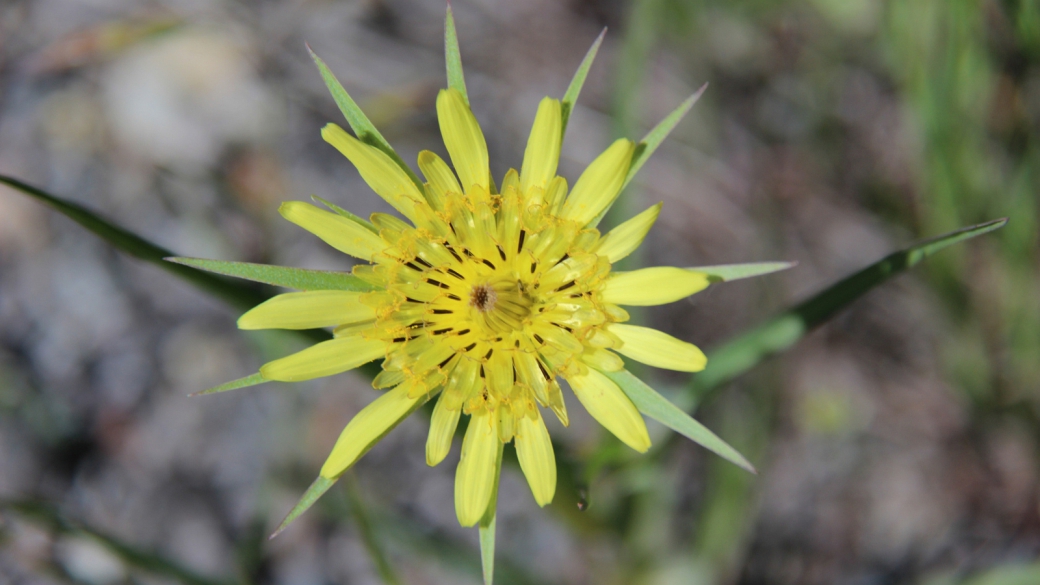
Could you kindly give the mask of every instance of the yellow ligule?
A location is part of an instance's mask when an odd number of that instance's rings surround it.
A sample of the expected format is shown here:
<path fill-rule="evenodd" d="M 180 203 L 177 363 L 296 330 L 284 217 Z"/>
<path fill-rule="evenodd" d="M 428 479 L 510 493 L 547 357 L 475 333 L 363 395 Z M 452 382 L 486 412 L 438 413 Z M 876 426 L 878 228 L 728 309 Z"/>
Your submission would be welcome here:
<path fill-rule="evenodd" d="M 648 365 L 677 371 L 698 372 L 705 368 L 707 359 L 701 350 L 692 344 L 678 339 L 655 329 L 625 324 L 612 324 L 607 328 L 622 340 L 623 344 L 617 351 L 630 358 Z"/>
<path fill-rule="evenodd" d="M 342 432 L 321 470 L 320 475 L 327 478 L 336 478 L 351 466 L 404 417 L 411 413 L 419 399 L 408 398 L 407 388 L 402 385 L 397 388 L 381 396 L 363 409 L 352 419 Z"/>
<path fill-rule="evenodd" d="M 607 279 L 602 290 L 602 297 L 605 302 L 622 305 L 639 306 L 651 306 L 673 302 L 691 295 L 704 289 L 710 284 L 706 274 L 673 267 L 654 267 L 628 272 L 614 273 Z"/>

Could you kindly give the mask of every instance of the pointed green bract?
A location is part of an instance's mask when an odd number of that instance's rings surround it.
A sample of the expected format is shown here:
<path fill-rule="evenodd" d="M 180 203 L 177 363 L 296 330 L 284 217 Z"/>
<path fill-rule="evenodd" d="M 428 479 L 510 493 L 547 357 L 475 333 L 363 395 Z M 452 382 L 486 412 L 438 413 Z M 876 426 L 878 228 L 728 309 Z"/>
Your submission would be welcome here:
<path fill-rule="evenodd" d="M 690 271 L 706 274 L 710 283 L 726 282 L 758 276 L 789 269 L 796 266 L 796 262 L 764 262 L 760 263 L 753 263 L 692 267 L 686 269 Z"/>
<path fill-rule="evenodd" d="M 756 473 L 754 467 L 737 451 L 709 430 L 662 396 L 637 377 L 626 370 L 615 372 L 603 372 L 606 376 L 619 386 L 641 413 L 655 420 L 715 453 L 752 473 Z"/>
<path fill-rule="evenodd" d="M 167 261 L 214 273 L 297 290 L 336 290 L 365 292 L 375 290 L 375 287 L 348 273 L 294 268 L 241 262 L 224 261 L 179 257 L 166 257 Z"/>
<path fill-rule="evenodd" d="M 335 484 L 337 480 L 319 476 L 308 488 L 305 493 L 279 526 L 268 538 L 273 539 L 284 530 L 297 518 L 313 505 L 317 500 Z"/>
<path fill-rule="evenodd" d="M 324 205 L 336 213 L 353 221 L 371 231 L 374 233 L 378 234 L 378 229 L 369 221 L 354 214 L 349 211 L 315 195 L 311 195 L 311 199 Z"/>
<path fill-rule="evenodd" d="M 624 185 L 628 184 L 650 156 L 659 146 L 699 99 L 707 88 L 707 82 L 649 132 L 636 146 Z"/>
<path fill-rule="evenodd" d="M 575 73 L 561 101 L 561 118 L 562 122 L 561 131 L 561 143 L 565 134 L 570 115 L 573 110 L 589 71 L 607 31 L 605 27 L 592 45 Z"/>
<path fill-rule="evenodd" d="M 500 477 L 504 444 L 500 442 L 494 472 L 494 485 L 488 507 L 478 526 L 482 569 L 484 585 L 493 585 L 497 504 L 497 499 Z"/>
<path fill-rule="evenodd" d="M 230 381 L 220 385 L 189 395 L 190 396 L 196 396 L 205 395 L 223 392 L 261 384 L 270 381 L 264 378 L 258 372 L 248 376 Z"/>
<path fill-rule="evenodd" d="M 928 256 L 956 243 L 999 229 L 1007 223 L 1007 217 L 965 228 L 923 241 L 887 256 L 816 294 L 811 298 L 780 314 L 763 324 L 741 335 L 710 354 L 707 368 L 692 378 L 692 392 L 701 399 L 704 394 L 746 372 L 767 358 L 788 349 L 803 337 L 808 331 L 821 324 L 875 287 L 916 264 Z"/>
<path fill-rule="evenodd" d="M 119 250 L 163 269 L 238 308 L 249 308 L 267 299 L 268 295 L 247 286 L 202 272 L 195 267 L 174 265 L 163 260 L 175 254 L 101 217 L 82 206 L 58 197 L 11 177 L 0 175 L 0 182 L 40 201 L 76 222 Z"/>
<path fill-rule="evenodd" d="M 322 59 L 320 59 L 308 45 L 307 50 L 317 66 L 325 84 L 358 140 L 375 147 L 387 154 L 391 159 L 403 169 L 421 191 L 424 184 L 399 156 L 354 101 Z"/>
<path fill-rule="evenodd" d="M 465 83 L 457 34 L 452 9 L 449 2 L 447 9 L 445 23 L 445 58 L 447 74 L 448 87 L 459 91 L 468 106 L 469 101 Z"/>

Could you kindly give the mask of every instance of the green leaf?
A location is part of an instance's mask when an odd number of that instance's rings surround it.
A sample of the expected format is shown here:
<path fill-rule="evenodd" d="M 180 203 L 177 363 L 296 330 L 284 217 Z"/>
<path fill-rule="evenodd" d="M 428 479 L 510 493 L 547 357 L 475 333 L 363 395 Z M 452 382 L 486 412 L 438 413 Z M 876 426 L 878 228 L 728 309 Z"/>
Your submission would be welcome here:
<path fill-rule="evenodd" d="M 484 584 L 489 585 L 493 584 L 494 566 L 497 500 L 503 455 L 504 444 L 500 442 L 494 470 L 494 486 L 487 510 L 478 525 L 482 569 Z"/>
<path fill-rule="evenodd" d="M 709 85 L 705 83 L 693 94 L 649 132 L 636 146 L 624 185 L 627 186 L 637 172 L 700 98 Z"/>
<path fill-rule="evenodd" d="M 337 290 L 365 292 L 375 290 L 375 287 L 348 273 L 332 271 L 324 271 L 250 263 L 181 257 L 167 257 L 167 261 L 214 273 L 297 290 Z"/>
<path fill-rule="evenodd" d="M 308 509 L 326 492 L 336 483 L 337 479 L 332 479 L 319 476 L 308 488 L 305 493 L 299 501 L 289 513 L 279 526 L 268 538 L 273 539 L 289 526 L 292 522 Z"/>
<path fill-rule="evenodd" d="M 321 76 L 339 108 L 356 136 L 360 141 L 380 149 L 402 168 L 422 192 L 424 187 L 422 182 L 407 164 L 400 157 L 367 117 L 348 93 L 322 59 L 317 56 L 308 44 L 308 51 L 318 68 Z"/>
<path fill-rule="evenodd" d="M 561 117 L 562 121 L 561 130 L 561 142 L 565 133 L 569 118 L 578 99 L 580 93 L 589 71 L 607 31 L 605 27 L 592 45 L 575 73 L 567 89 L 561 102 Z"/>
<path fill-rule="evenodd" d="M 615 372 L 602 372 L 609 378 L 616 383 L 631 400 L 640 412 L 748 471 L 756 473 L 754 467 L 737 451 L 712 432 L 669 401 L 637 377 L 626 370 Z"/>
<path fill-rule="evenodd" d="M 449 2 L 447 9 L 445 23 L 445 57 L 447 74 L 448 88 L 459 90 L 468 106 L 469 100 L 464 78 L 458 39 L 452 8 Z"/>
<path fill-rule="evenodd" d="M 202 272 L 192 267 L 173 264 L 164 261 L 166 257 L 174 256 L 173 252 L 152 243 L 131 232 L 120 227 L 80 205 L 60 198 L 13 178 L 0 175 L 0 183 L 5 184 L 42 202 L 76 222 L 116 248 L 130 255 L 155 265 L 193 284 L 203 290 L 241 309 L 248 309 L 266 300 L 270 295 L 253 287 Z"/>
<path fill-rule="evenodd" d="M 312 200 L 319 202 L 338 214 L 351 220 L 372 232 L 378 234 L 379 231 L 374 224 L 354 214 L 349 211 L 315 195 L 311 195 Z"/>
<path fill-rule="evenodd" d="M 916 244 L 891 254 L 829 287 L 800 304 L 782 313 L 708 354 L 708 364 L 706 369 L 693 377 L 692 390 L 698 397 L 746 372 L 765 359 L 789 348 L 806 335 L 808 331 L 821 324 L 875 287 L 918 263 L 927 257 L 953 244 L 999 229 L 1007 223 L 1007 217 L 954 231 Z"/>
<path fill-rule="evenodd" d="M 796 262 L 764 262 L 760 263 L 753 263 L 707 266 L 686 268 L 688 270 L 708 275 L 708 280 L 713 283 L 725 282 L 753 277 L 772 273 L 788 269 L 796 266 Z"/>
<path fill-rule="evenodd" d="M 218 393 L 260 384 L 270 381 L 262 377 L 261 373 L 254 373 L 252 375 L 230 381 L 220 385 L 195 393 L 188 395 L 193 397 L 196 396 Z"/>

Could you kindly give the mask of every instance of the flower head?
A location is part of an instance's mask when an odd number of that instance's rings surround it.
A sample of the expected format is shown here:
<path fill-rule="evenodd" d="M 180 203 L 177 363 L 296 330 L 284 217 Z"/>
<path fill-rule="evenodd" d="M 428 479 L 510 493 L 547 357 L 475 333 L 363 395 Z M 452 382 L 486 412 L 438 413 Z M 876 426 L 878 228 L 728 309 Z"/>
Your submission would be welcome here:
<path fill-rule="evenodd" d="M 502 445 L 513 441 L 536 502 L 542 506 L 552 501 L 557 480 L 553 449 L 542 415 L 549 410 L 566 426 L 568 417 L 559 380 L 564 379 L 590 414 L 631 448 L 643 452 L 651 445 L 644 422 L 633 403 L 604 373 L 624 368 L 619 353 L 652 365 L 686 371 L 702 370 L 707 360 L 696 347 L 655 330 L 624 324 L 630 318 L 621 305 L 649 305 L 674 301 L 707 287 L 706 274 L 663 267 L 616 274 L 610 268 L 639 245 L 659 213 L 659 204 L 602 236 L 595 226 L 623 187 L 635 147 L 631 140 L 619 139 L 589 165 L 570 191 L 566 180 L 556 174 L 562 137 L 561 102 L 547 97 L 539 105 L 520 171 L 510 170 L 497 190 L 489 175 L 487 147 L 480 127 L 461 93 L 451 88 L 439 93 L 436 110 L 452 167 L 431 151 L 420 152 L 418 164 L 426 181 L 420 189 L 388 155 L 330 123 L 321 134 L 355 165 L 366 182 L 409 221 L 387 214 L 373 214 L 370 224 L 301 202 L 283 203 L 281 214 L 340 251 L 369 262 L 355 266 L 352 273 L 372 286 L 374 291 L 312 291 L 280 295 L 241 316 L 240 328 L 334 327 L 334 339 L 262 366 L 260 374 L 268 380 L 297 381 L 335 374 L 379 358 L 385 360 L 373 386 L 390 390 L 358 415 L 344 431 L 320 473 L 327 478 L 337 477 L 357 460 L 366 447 L 424 401 L 436 399 L 426 451 L 427 462 L 434 466 L 446 457 L 461 415 L 470 416 L 456 478 L 456 511 L 463 526 L 475 524 L 489 507 Z"/>
<path fill-rule="evenodd" d="M 519 171 L 509 169 L 498 187 L 490 174 L 485 137 L 467 102 L 449 8 L 447 27 L 449 86 L 436 97 L 437 116 L 451 165 L 429 150 L 418 154 L 419 179 L 367 120 L 320 59 L 314 58 L 356 135 L 328 123 L 321 135 L 353 164 L 370 187 L 404 217 L 376 212 L 368 221 L 326 202 L 331 212 L 299 200 L 282 204 L 280 214 L 340 251 L 363 261 L 349 275 L 187 259 L 181 261 L 204 269 L 305 289 L 271 298 L 244 314 L 238 322 L 242 329 L 332 329 L 333 338 L 262 366 L 259 373 L 206 391 L 222 391 L 269 381 L 302 381 L 336 374 L 382 359 L 373 387 L 387 391 L 356 415 L 345 428 L 311 488 L 281 527 L 292 521 L 385 434 L 424 403 L 435 400 L 426 447 L 426 462 L 435 466 L 447 456 L 460 419 L 468 417 L 455 484 L 456 513 L 462 526 L 491 522 L 504 444 L 512 442 L 537 504 L 551 503 L 557 483 L 553 447 L 543 419 L 549 412 L 568 425 L 562 379 L 593 418 L 635 451 L 647 451 L 650 441 L 641 411 L 745 468 L 752 468 L 737 452 L 625 370 L 621 355 L 655 367 L 690 372 L 704 369 L 707 359 L 696 346 L 653 329 L 631 325 L 624 306 L 673 303 L 705 288 L 712 282 L 755 275 L 789 267 L 783 262 L 690 269 L 663 266 L 619 273 L 611 267 L 639 247 L 661 210 L 659 203 L 601 235 L 597 225 L 634 173 L 700 95 L 696 93 L 637 145 L 626 139 L 616 140 L 586 168 L 571 188 L 557 170 L 567 117 L 599 42 L 589 52 L 563 102 L 546 96 L 539 104 Z"/>

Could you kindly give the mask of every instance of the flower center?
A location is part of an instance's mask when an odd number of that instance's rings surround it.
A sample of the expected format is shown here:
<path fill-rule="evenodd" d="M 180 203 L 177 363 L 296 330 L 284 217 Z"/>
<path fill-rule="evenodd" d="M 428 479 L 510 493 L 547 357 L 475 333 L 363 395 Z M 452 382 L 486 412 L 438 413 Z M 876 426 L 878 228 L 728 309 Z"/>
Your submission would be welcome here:
<path fill-rule="evenodd" d="M 521 330 L 525 320 L 530 316 L 534 300 L 525 292 L 523 284 L 513 277 L 506 275 L 497 275 L 471 288 L 469 306 L 474 309 L 473 320 L 484 325 L 492 336 L 499 336 Z"/>
<path fill-rule="evenodd" d="M 491 311 L 495 306 L 497 299 L 497 294 L 494 289 L 487 284 L 482 284 L 473 287 L 470 296 L 470 306 L 484 313 Z"/>

